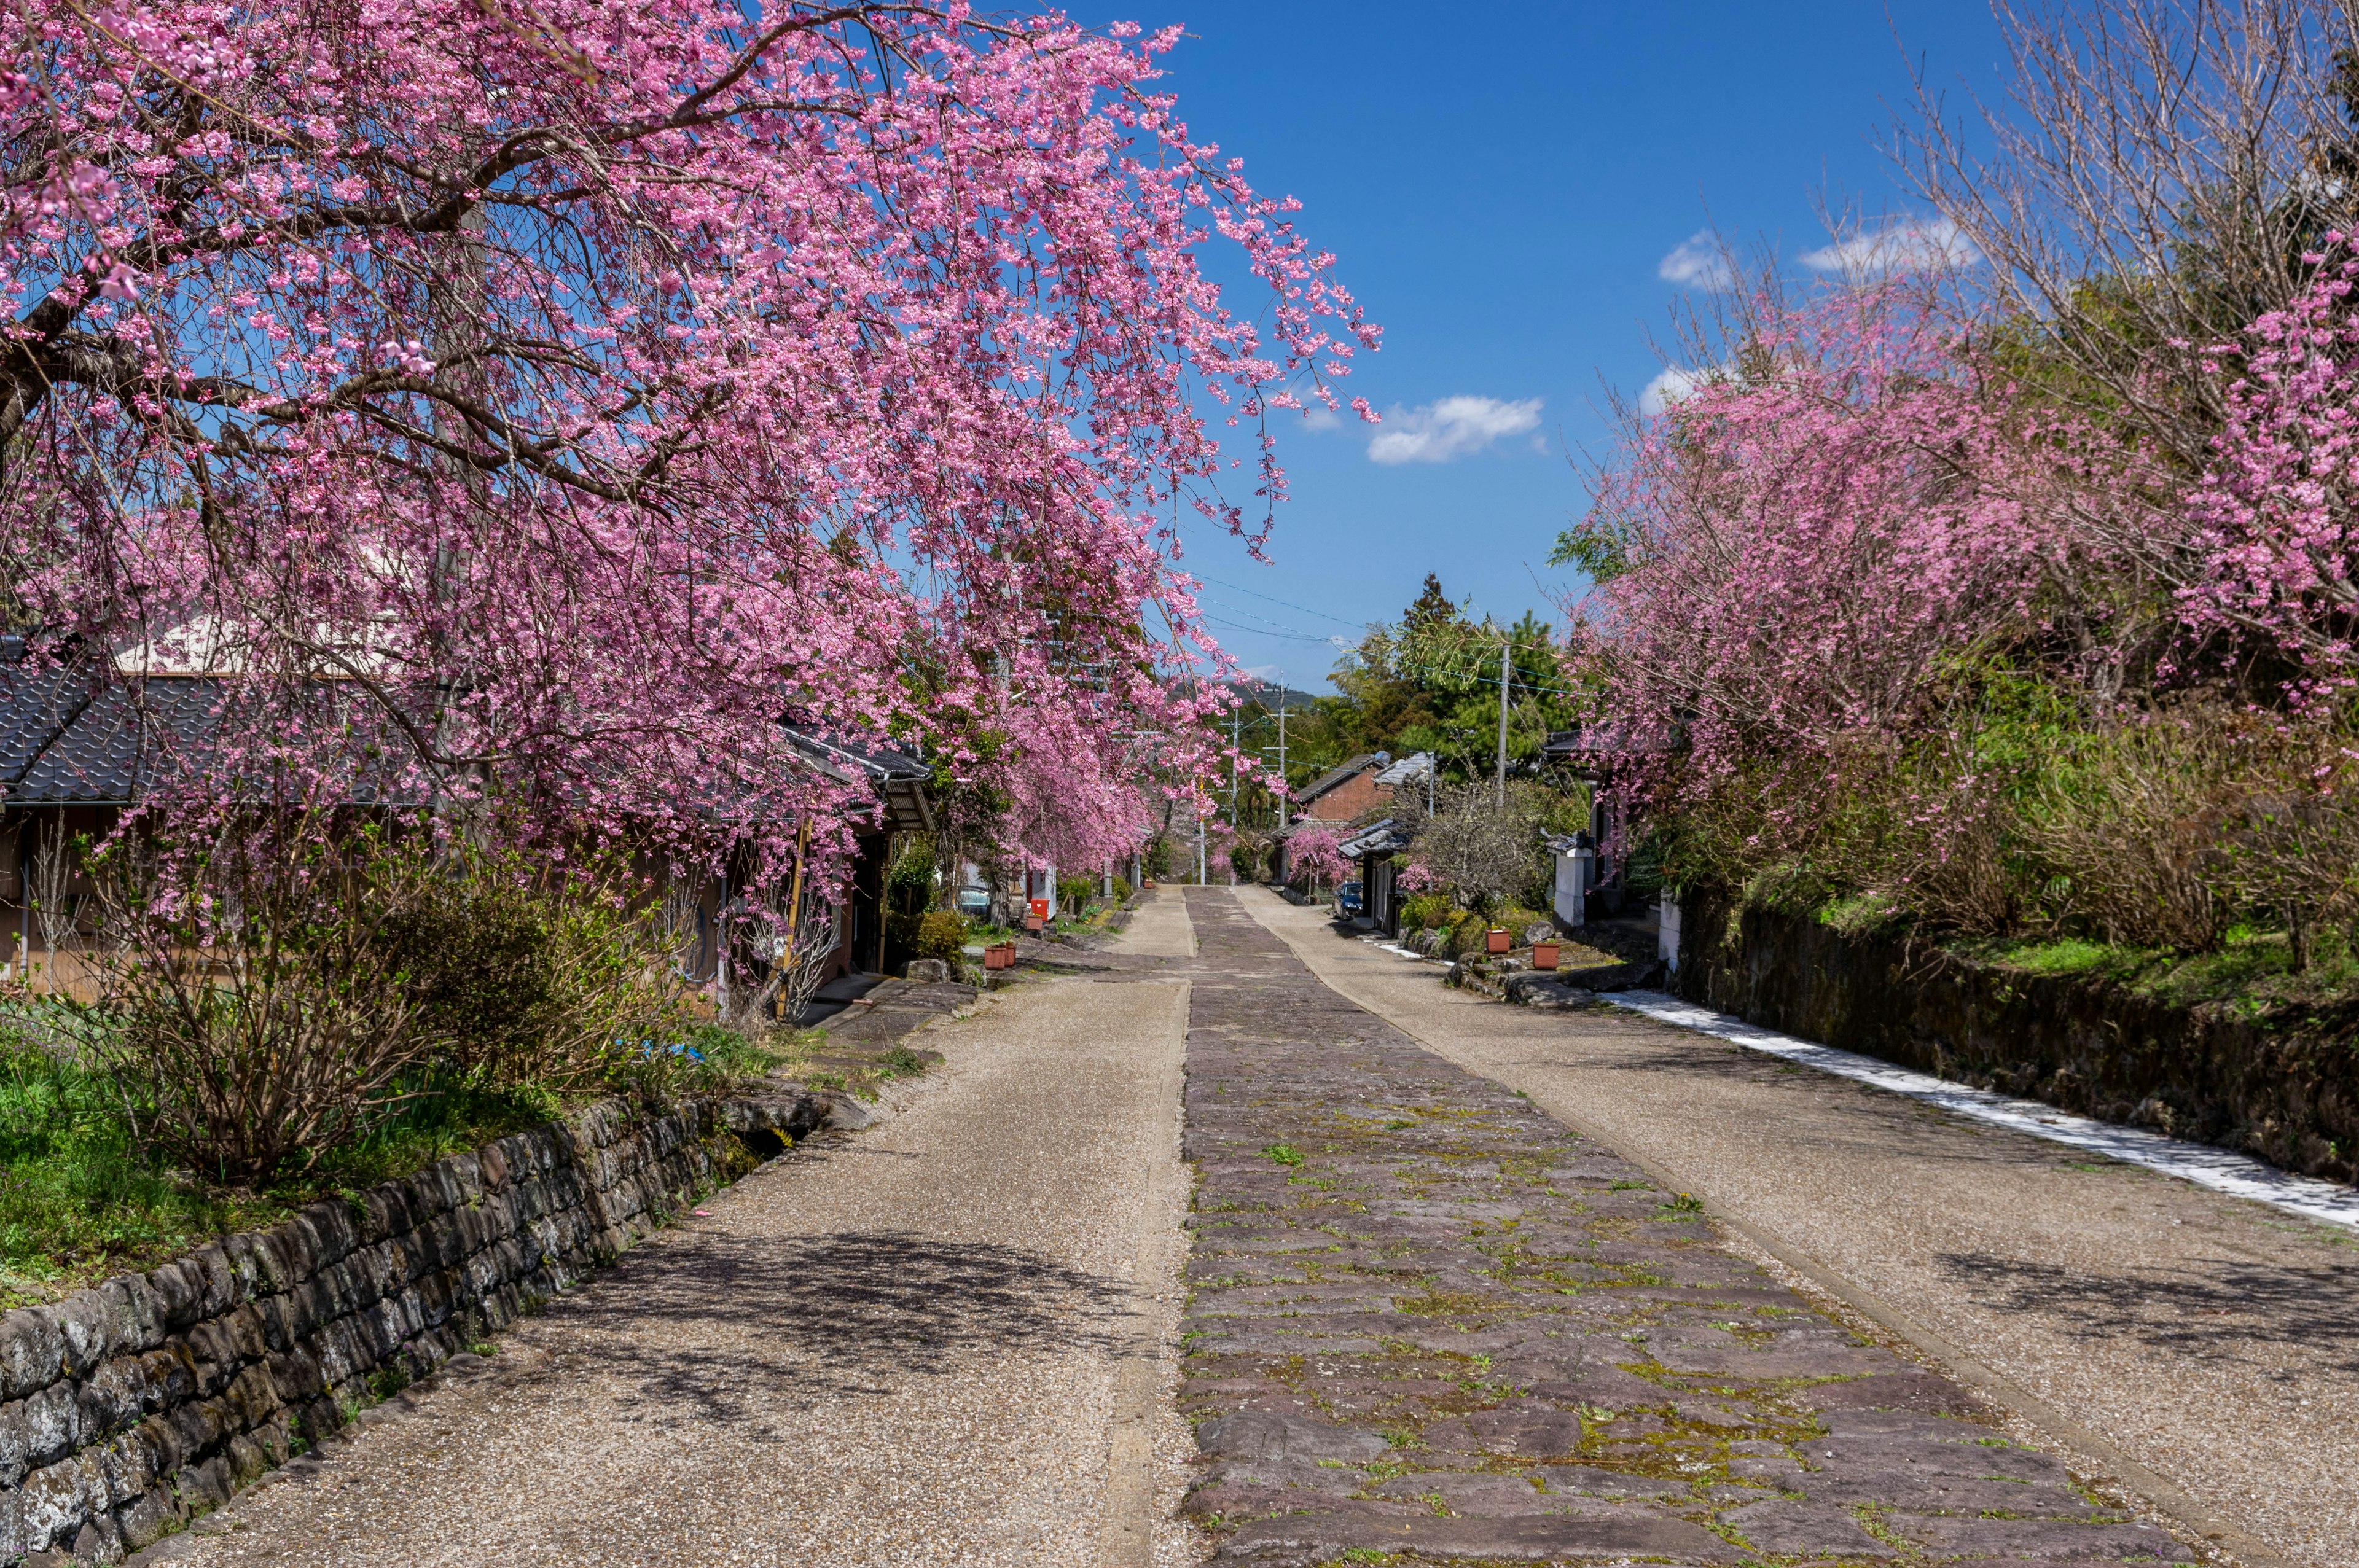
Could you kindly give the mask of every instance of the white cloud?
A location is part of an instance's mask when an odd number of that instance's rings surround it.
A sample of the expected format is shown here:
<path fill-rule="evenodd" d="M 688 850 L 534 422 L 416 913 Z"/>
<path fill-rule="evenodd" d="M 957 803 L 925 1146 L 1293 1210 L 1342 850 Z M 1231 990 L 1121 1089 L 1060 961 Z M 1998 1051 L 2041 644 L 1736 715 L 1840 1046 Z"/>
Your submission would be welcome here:
<path fill-rule="evenodd" d="M 1676 284 L 1722 289 L 1735 281 L 1723 247 L 1710 230 L 1700 230 L 1663 257 L 1658 268 L 1659 277 Z"/>
<path fill-rule="evenodd" d="M 1934 269 L 1972 265 L 1983 259 L 1978 250 L 1952 222 L 1944 217 L 1929 220 L 1897 218 L 1862 226 L 1849 236 L 1799 256 L 1800 264 L 1811 270 L 1856 277 L 1876 276 L 1898 270 Z"/>
<path fill-rule="evenodd" d="M 1668 406 L 1689 395 L 1703 380 L 1701 373 L 1677 366 L 1668 366 L 1648 382 L 1642 390 L 1638 401 L 1641 414 L 1649 417 L 1661 414 Z"/>
<path fill-rule="evenodd" d="M 1243 676 L 1266 683 L 1277 684 L 1281 682 L 1282 673 L 1280 666 L 1273 665 L 1242 667 L 1239 672 Z"/>
<path fill-rule="evenodd" d="M 1481 396 L 1462 395 L 1443 398 L 1428 405 L 1386 416 L 1386 428 L 1370 441 L 1366 453 L 1372 461 L 1388 466 L 1415 462 L 1443 462 L 1482 451 L 1499 438 L 1537 429 L 1543 401 L 1538 398 L 1511 402 Z"/>
<path fill-rule="evenodd" d="M 1331 431 L 1341 427 L 1343 421 L 1335 412 L 1318 403 L 1308 403 L 1302 410 L 1302 421 L 1307 429 L 1316 432 Z"/>

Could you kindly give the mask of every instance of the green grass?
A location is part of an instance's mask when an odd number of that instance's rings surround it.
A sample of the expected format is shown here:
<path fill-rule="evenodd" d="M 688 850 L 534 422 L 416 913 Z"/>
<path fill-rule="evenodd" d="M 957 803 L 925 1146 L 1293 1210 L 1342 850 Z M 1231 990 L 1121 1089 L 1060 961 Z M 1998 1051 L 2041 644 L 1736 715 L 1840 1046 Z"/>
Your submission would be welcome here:
<path fill-rule="evenodd" d="M 1265 1147 L 1260 1152 L 1263 1157 L 1287 1167 L 1299 1167 L 1304 1162 L 1304 1155 L 1291 1143 L 1278 1142 Z"/>
<path fill-rule="evenodd" d="M 2120 948 L 2076 937 L 2050 941 L 2014 943 L 1999 950 L 1994 957 L 2007 967 L 2039 975 L 2072 975 L 2122 968 L 2125 961 L 2135 967 L 2136 956 Z"/>
<path fill-rule="evenodd" d="M 2319 932 L 2309 968 L 2294 973 L 2290 946 L 2282 931 L 2232 926 L 2218 950 L 2191 955 L 2116 946 L 2082 938 L 1956 945 L 1963 956 L 2043 977 L 2082 977 L 2111 981 L 2166 1005 L 2183 1008 L 2223 1003 L 2257 1020 L 2285 1011 L 2346 1007 L 2359 1000 L 2359 948 L 2339 929 Z"/>
<path fill-rule="evenodd" d="M 0 1041 L 0 1309 L 48 1302 L 118 1272 L 154 1267 L 224 1235 L 273 1224 L 305 1204 L 412 1173 L 438 1159 L 549 1121 L 562 1109 L 554 1098 L 534 1091 L 505 1095 L 453 1088 L 411 1103 L 401 1114 L 305 1173 L 261 1192 L 227 1194 L 209 1189 L 185 1174 L 163 1170 L 135 1145 L 120 1095 L 107 1077 L 13 1037 Z"/>

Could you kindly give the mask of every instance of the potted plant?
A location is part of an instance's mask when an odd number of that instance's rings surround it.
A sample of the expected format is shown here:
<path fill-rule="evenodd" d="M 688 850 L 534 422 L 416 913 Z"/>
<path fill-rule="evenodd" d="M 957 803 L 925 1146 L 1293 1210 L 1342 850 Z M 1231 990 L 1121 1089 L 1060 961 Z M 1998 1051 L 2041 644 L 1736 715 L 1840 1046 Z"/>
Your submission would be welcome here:
<path fill-rule="evenodd" d="M 1504 955 L 1511 951 L 1511 934 L 1504 927 L 1492 926 L 1488 929 L 1486 935 L 1486 951 L 1493 955 Z"/>
<path fill-rule="evenodd" d="M 1552 940 L 1534 944 L 1532 962 L 1535 970 L 1556 970 L 1560 961 L 1560 944 Z"/>
<path fill-rule="evenodd" d="M 1011 940 L 985 946 L 984 955 L 984 966 L 987 970 L 999 970 L 1012 968 L 1016 958 L 1016 945 Z"/>

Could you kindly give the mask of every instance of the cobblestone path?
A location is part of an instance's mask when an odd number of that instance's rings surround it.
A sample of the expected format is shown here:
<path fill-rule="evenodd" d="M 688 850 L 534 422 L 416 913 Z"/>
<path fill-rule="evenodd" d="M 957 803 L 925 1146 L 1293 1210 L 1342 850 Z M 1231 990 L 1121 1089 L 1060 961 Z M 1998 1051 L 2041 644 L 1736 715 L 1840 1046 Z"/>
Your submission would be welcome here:
<path fill-rule="evenodd" d="M 2063 1566 L 2190 1559 L 2180 1541 L 2078 1489 L 2057 1460 L 2003 1437 L 1962 1390 L 1850 1335 L 1714 1242 L 1708 1220 L 1601 1146 L 1577 1138 L 1516 1095 L 1453 1066 L 1320 982 L 1224 889 L 1188 892 L 1199 950 L 1189 1022 L 1185 1157 L 1199 1168 L 1181 1403 L 1206 1457 L 1186 1509 L 1217 1535 L 1220 1560 L 1259 1563 L 1582 1562 L 1629 1557 L 1672 1563 L 2022 1563 Z"/>

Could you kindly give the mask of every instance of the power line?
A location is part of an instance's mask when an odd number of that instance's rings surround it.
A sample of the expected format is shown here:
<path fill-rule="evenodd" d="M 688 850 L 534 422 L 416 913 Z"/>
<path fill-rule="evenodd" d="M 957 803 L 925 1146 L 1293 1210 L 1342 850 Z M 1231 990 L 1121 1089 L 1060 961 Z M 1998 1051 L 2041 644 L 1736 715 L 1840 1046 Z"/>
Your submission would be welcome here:
<path fill-rule="evenodd" d="M 1359 631 L 1366 631 L 1366 623 L 1334 616 L 1331 613 L 1275 598 L 1263 593 L 1207 577 L 1200 579 L 1277 604 L 1334 622 Z"/>

